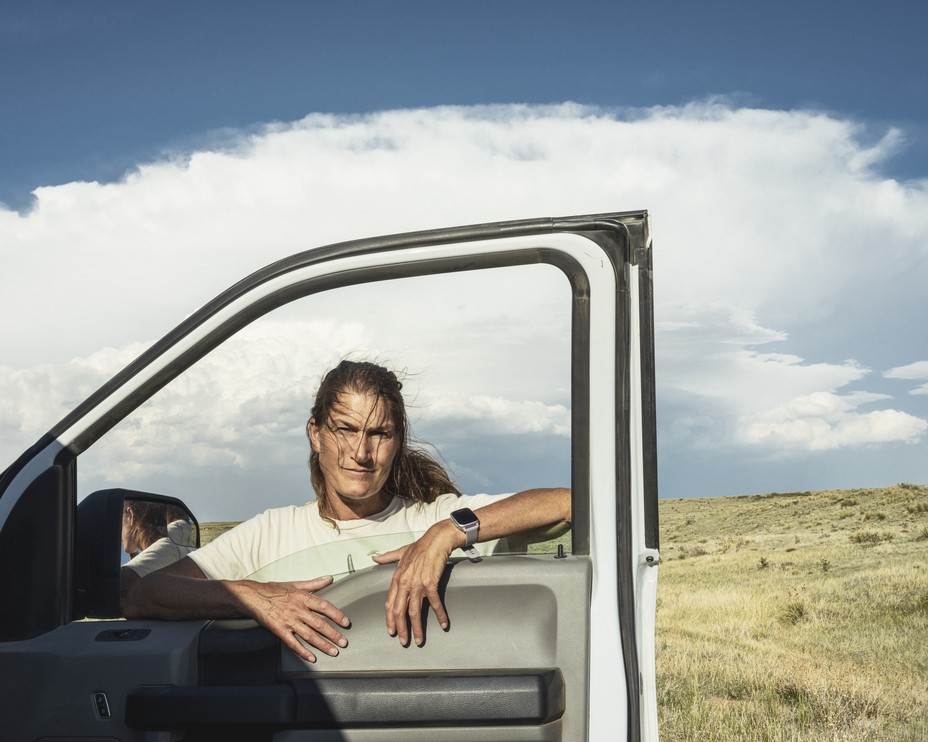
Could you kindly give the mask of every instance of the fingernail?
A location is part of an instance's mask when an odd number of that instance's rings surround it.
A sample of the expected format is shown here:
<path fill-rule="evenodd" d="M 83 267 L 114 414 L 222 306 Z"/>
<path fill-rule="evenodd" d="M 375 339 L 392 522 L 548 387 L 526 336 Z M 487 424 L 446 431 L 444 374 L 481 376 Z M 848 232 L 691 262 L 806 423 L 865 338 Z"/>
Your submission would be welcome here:
<path fill-rule="evenodd" d="M 446 622 L 440 623 L 442 630 L 447 631 L 449 628 L 449 624 Z"/>
<path fill-rule="evenodd" d="M 345 627 L 349 627 L 351 622 L 349 618 L 345 617 L 341 622 L 341 625 Z"/>
<path fill-rule="evenodd" d="M 328 650 L 328 653 L 332 656 L 337 656 L 339 653 L 338 649 L 334 647 L 333 647 Z"/>
<path fill-rule="evenodd" d="M 346 640 L 343 636 L 337 642 L 340 647 L 346 647 L 348 643 L 347 638 Z"/>

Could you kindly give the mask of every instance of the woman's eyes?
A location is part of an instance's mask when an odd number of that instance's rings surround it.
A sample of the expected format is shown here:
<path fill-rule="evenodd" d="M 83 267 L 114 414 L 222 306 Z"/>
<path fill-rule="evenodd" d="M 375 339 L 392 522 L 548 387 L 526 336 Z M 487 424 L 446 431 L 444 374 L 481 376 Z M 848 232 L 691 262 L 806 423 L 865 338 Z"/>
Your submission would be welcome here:
<path fill-rule="evenodd" d="M 392 434 L 388 431 L 382 430 L 370 430 L 366 432 L 369 436 L 387 439 L 391 438 Z M 337 426 L 333 429 L 338 433 L 344 435 L 356 435 L 359 431 L 351 427 L 345 426 Z"/>

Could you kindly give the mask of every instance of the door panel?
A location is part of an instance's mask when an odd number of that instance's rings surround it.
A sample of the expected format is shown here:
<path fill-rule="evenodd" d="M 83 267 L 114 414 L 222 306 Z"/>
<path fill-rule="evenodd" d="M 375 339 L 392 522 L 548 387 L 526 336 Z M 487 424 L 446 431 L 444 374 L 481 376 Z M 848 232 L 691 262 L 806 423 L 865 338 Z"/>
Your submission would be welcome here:
<path fill-rule="evenodd" d="M 403 647 L 385 631 L 384 604 L 392 568 L 374 568 L 359 572 L 321 592 L 352 618 L 348 647 L 337 657 L 320 656 L 316 664 L 305 663 L 286 649 L 268 648 L 265 632 L 246 621 L 216 621 L 202 633 L 198 663 L 200 683 L 171 688 L 138 687 L 129 693 L 126 722 L 135 729 L 216 729 L 231 722 L 264 731 L 278 730 L 275 740 L 382 740 L 383 726 L 407 740 L 469 739 L 474 741 L 582 739 L 586 728 L 586 672 L 588 611 L 591 571 L 589 559 L 579 557 L 490 557 L 478 563 L 463 561 L 448 566 L 444 599 L 452 626 L 444 633 L 431 620 L 423 647 Z"/>
<path fill-rule="evenodd" d="M 0 705 L 4 710 L 2 736 L 3 740 L 72 739 L 169 740 L 169 735 L 148 738 L 127 728 L 124 723 L 127 690 L 142 685 L 188 685 L 196 682 L 196 649 L 202 622 L 82 621 L 68 624 L 30 640 L 0 644 Z"/>

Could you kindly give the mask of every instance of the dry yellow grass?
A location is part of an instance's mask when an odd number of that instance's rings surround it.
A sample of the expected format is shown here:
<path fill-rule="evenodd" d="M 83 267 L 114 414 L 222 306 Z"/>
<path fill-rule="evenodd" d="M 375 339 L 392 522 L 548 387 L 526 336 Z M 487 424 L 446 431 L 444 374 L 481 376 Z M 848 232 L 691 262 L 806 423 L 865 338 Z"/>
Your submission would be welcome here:
<path fill-rule="evenodd" d="M 667 501 L 661 503 L 662 556 L 657 615 L 658 687 L 661 736 L 666 740 L 928 740 L 928 547 L 928 487 L 901 485 L 882 489 Z"/>
<path fill-rule="evenodd" d="M 227 530 L 238 524 L 238 521 L 229 521 L 227 522 L 210 522 L 200 523 L 200 546 L 205 545 L 213 540 Z"/>

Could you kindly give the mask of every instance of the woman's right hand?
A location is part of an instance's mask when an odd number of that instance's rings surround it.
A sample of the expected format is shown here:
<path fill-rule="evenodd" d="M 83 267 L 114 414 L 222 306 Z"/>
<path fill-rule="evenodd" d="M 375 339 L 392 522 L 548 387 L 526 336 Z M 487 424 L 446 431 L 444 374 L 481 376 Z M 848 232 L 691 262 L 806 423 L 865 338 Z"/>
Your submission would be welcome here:
<path fill-rule="evenodd" d="M 348 644 L 347 639 L 337 627 L 348 628 L 351 622 L 345 614 L 330 602 L 314 594 L 331 583 L 331 576 L 306 581 L 261 583 L 248 580 L 223 582 L 227 589 L 234 595 L 246 614 L 280 638 L 282 642 L 296 654 L 309 662 L 316 662 L 316 657 L 307 645 L 334 657 Z"/>

